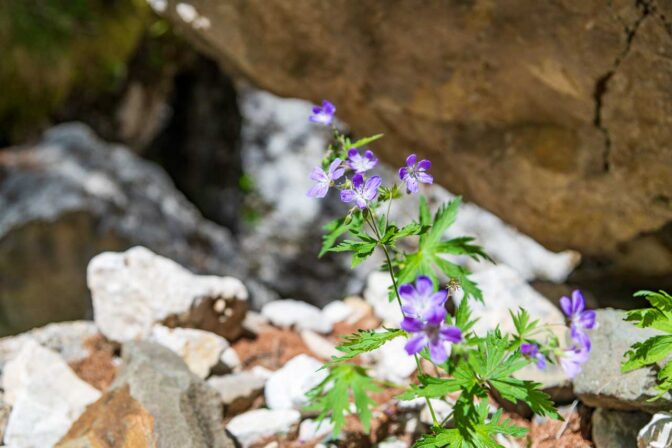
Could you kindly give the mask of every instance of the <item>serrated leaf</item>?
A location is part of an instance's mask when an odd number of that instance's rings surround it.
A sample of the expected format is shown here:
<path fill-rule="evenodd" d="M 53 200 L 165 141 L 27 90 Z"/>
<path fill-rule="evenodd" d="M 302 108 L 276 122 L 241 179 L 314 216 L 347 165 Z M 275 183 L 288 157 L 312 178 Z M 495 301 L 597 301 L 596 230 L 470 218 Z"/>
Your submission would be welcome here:
<path fill-rule="evenodd" d="M 404 330 L 396 329 L 387 329 L 381 332 L 376 332 L 372 330 L 360 330 L 356 333 L 345 337 L 343 343 L 335 348 L 345 355 L 333 358 L 332 361 L 337 362 L 348 360 L 353 358 L 361 354 L 372 351 L 380 347 L 389 341 L 405 334 Z"/>
<path fill-rule="evenodd" d="M 334 425 L 333 435 L 340 433 L 345 423 L 345 416 L 350 413 L 350 403 L 354 401 L 356 412 L 365 431 L 369 433 L 371 421 L 371 410 L 377 403 L 369 397 L 369 393 L 381 391 L 380 387 L 370 378 L 362 367 L 350 364 L 338 364 L 329 368 L 329 373 L 325 379 L 306 394 L 309 399 L 307 410 L 320 412 L 316 420 L 320 422 L 329 417 Z"/>
<path fill-rule="evenodd" d="M 401 394 L 397 398 L 404 401 L 411 400 L 419 397 L 428 398 L 442 398 L 449 394 L 460 390 L 461 386 L 460 381 L 452 378 L 445 379 L 437 378 L 425 375 L 419 375 L 420 384 L 411 384 L 408 390 Z"/>
<path fill-rule="evenodd" d="M 519 340 L 523 340 L 528 334 L 537 327 L 539 320 L 535 320 L 530 322 L 530 316 L 528 312 L 523 308 L 519 308 L 518 313 L 513 313 L 513 310 L 508 310 L 514 324 L 516 331 L 516 336 Z"/>
<path fill-rule="evenodd" d="M 488 261 L 494 264 L 494 260 L 490 256 L 486 254 L 483 248 L 475 244 L 471 244 L 475 239 L 471 237 L 460 237 L 437 243 L 436 253 L 456 255 L 464 255 L 468 256 L 476 261 Z"/>
<path fill-rule="evenodd" d="M 621 369 L 624 373 L 661 361 L 672 354 L 672 335 L 661 335 L 652 337 L 642 342 L 635 343 L 625 355 L 628 359 L 622 364 Z"/>

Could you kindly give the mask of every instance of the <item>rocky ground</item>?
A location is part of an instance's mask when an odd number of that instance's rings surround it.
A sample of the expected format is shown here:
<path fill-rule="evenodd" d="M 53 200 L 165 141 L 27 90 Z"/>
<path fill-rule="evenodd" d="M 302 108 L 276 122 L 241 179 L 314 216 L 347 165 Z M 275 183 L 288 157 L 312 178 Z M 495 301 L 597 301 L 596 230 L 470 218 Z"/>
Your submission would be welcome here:
<path fill-rule="evenodd" d="M 90 262 L 86 276 L 94 307 L 94 320 L 58 323 L 0 340 L 0 358 L 2 393 L 1 430 L 6 447 L 71 447 L 298 447 L 302 446 L 407 447 L 432 423 L 423 402 L 401 402 L 394 398 L 415 375 L 415 363 L 394 340 L 360 361 L 374 377 L 398 385 L 374 396 L 377 403 L 371 434 L 363 433 L 355 418 L 350 418 L 343 433 L 334 438 L 328 421 L 318 426 L 314 414 L 305 411 L 305 392 L 324 378 L 320 365 L 334 354 L 339 338 L 360 328 L 374 329 L 399 322 L 386 300 L 387 281 L 376 273 L 369 275 L 363 297 L 351 296 L 328 303 L 322 308 L 295 300 L 275 300 L 264 305 L 260 312 L 248 311 L 249 294 L 243 283 L 233 277 L 199 276 L 141 246 L 124 252 L 99 254 Z M 593 330 L 594 354 L 572 386 L 559 370 L 540 375 L 533 369 L 522 374 L 540 380 L 559 404 L 564 423 L 531 416 L 524 409 L 492 399 L 491 408 L 505 407 L 507 416 L 531 430 L 525 440 L 498 440 L 505 447 L 599 447 L 668 446 L 672 416 L 660 411 L 672 407 L 672 397 L 649 403 L 654 393 L 652 371 L 642 370 L 621 376 L 616 353 L 622 353 L 629 344 L 649 334 L 633 327 L 624 330 L 621 311 L 598 310 L 598 328 Z M 504 308 L 522 299 L 534 317 L 548 323 L 563 318 L 555 307 L 523 281 L 512 281 L 517 274 L 511 268 L 495 267 L 478 273 L 486 298 L 477 332 L 510 322 Z M 451 397 L 434 403 L 438 413 L 447 415 L 451 408 Z M 668 445 L 646 445 L 656 437 Z M 488 287 L 497 282 L 499 292 Z"/>

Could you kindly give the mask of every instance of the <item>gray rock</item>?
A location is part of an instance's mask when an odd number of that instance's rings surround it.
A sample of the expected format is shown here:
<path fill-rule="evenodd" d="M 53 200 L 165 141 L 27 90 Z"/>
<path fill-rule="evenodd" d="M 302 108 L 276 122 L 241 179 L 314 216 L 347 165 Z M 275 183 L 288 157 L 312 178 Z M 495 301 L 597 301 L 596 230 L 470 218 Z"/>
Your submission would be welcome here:
<path fill-rule="evenodd" d="M 668 448 L 672 447 L 672 414 L 669 412 L 660 412 L 655 414 L 647 424 L 642 428 L 637 436 L 637 448 Z"/>
<path fill-rule="evenodd" d="M 135 247 L 123 253 L 104 252 L 92 259 L 87 269 L 87 282 L 91 290 L 95 321 L 103 334 L 110 339 L 121 342 L 148 338 L 155 329 L 154 324 L 164 324 L 171 327 L 180 326 L 206 330 L 229 339 L 237 338 L 242 333 L 242 322 L 247 309 L 248 291 L 242 283 L 234 277 L 204 276 L 195 275 L 173 261 L 158 255 L 143 247 Z M 155 332 L 154 336 L 163 340 L 174 339 L 164 331 Z M 213 358 L 217 359 L 225 347 L 221 347 Z M 175 330 L 184 334 L 191 334 L 187 331 Z"/>
<path fill-rule="evenodd" d="M 647 401 L 657 395 L 655 369 L 647 367 L 623 374 L 620 369 L 624 354 L 633 343 L 642 341 L 660 332 L 650 329 L 641 329 L 623 321 L 624 312 L 611 309 L 597 310 L 597 328 L 591 331 L 592 351 L 588 361 L 574 380 L 574 392 L 588 406 L 619 410 L 640 410 L 650 412 L 672 408 L 672 398 L 669 393 L 655 401 Z"/>
<path fill-rule="evenodd" d="M 206 383 L 219 392 L 224 408 L 224 416 L 232 416 L 247 410 L 251 406 L 255 399 L 263 394 L 266 379 L 249 372 L 242 372 L 223 376 L 214 376 L 208 379 Z"/>
<path fill-rule="evenodd" d="M 617 411 L 599 408 L 594 411 L 592 418 L 592 437 L 596 448 L 631 448 L 637 445 L 637 435 L 641 428 L 649 421 L 650 415 L 645 413 L 638 412 Z"/>
<path fill-rule="evenodd" d="M 10 150 L 3 153 L 0 180 L 0 305 L 3 311 L 0 321 L 0 335 L 16 333 L 57 320 L 75 320 L 90 316 L 91 307 L 83 273 L 90 259 L 98 253 L 107 250 L 124 250 L 135 245 L 143 245 L 199 273 L 231 274 L 244 279 L 244 264 L 228 231 L 204 219 L 194 206 L 178 191 L 162 169 L 150 162 L 141 159 L 126 148 L 101 141 L 86 126 L 79 124 L 64 124 L 51 129 L 37 146 L 22 151 Z"/>
<path fill-rule="evenodd" d="M 154 428 L 159 446 L 174 447 L 226 447 L 233 448 L 234 444 L 225 432 L 222 417 L 222 408 L 219 394 L 189 370 L 181 358 L 168 349 L 157 344 L 148 342 L 129 342 L 123 345 L 122 351 L 124 364 L 111 388 L 116 389 L 129 385 L 131 396 L 141 404 L 154 418 Z"/>

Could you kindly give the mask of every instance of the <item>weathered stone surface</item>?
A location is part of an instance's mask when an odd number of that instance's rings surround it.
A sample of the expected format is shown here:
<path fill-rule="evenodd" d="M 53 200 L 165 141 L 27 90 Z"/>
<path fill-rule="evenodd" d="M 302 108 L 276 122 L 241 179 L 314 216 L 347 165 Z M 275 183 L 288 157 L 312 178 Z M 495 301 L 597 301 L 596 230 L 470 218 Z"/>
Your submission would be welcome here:
<path fill-rule="evenodd" d="M 404 337 L 391 340 L 378 349 L 366 354 L 366 359 L 372 361 L 374 364 L 371 374 L 381 380 L 399 384 L 408 383 L 408 379 L 415 371 L 417 367 L 415 360 L 412 356 L 408 356 L 404 348 L 407 341 Z"/>
<path fill-rule="evenodd" d="M 672 414 L 669 412 L 658 412 L 651 419 L 641 430 L 637 436 L 637 448 L 667 448 L 672 447 Z"/>
<path fill-rule="evenodd" d="M 321 333 L 329 333 L 332 329 L 332 325 L 323 315 L 320 309 L 308 303 L 290 299 L 277 300 L 264 305 L 261 311 L 262 315 L 270 321 L 274 325 L 283 328 L 293 327 L 299 330 L 312 330 Z"/>
<path fill-rule="evenodd" d="M 536 239 L 554 248 L 571 247 L 595 254 L 613 253 L 619 244 L 658 229 L 672 219 L 671 197 L 672 155 L 670 149 L 672 105 L 669 20 L 672 11 L 668 3 L 658 0 L 642 2 L 538 2 L 527 0 L 481 4 L 455 1 L 423 4 L 408 0 L 388 9 L 375 2 L 256 1 L 224 4 L 206 0 L 193 0 L 189 4 L 210 26 L 198 27 L 182 19 L 175 9 L 180 0 L 170 0 L 162 13 L 180 27 L 184 34 L 227 68 L 262 87 L 287 96 L 331 99 L 359 135 L 383 132 L 389 137 L 380 149 L 389 160 L 400 163 L 410 147 L 435 161 L 436 180 L 491 210 Z"/>
<path fill-rule="evenodd" d="M 86 411 L 73 425 L 68 432 L 55 447 L 62 448 L 119 448 L 152 447 L 157 446 L 157 440 L 154 430 L 154 418 L 143 406 L 130 395 L 128 385 L 107 392 L 97 401 L 88 407 Z"/>
<path fill-rule="evenodd" d="M 367 277 L 366 288 L 364 291 L 364 297 L 366 301 L 373 309 L 375 316 L 382 320 L 384 325 L 388 327 L 398 327 L 403 317 L 401 310 L 397 302 L 389 300 L 389 289 L 392 285 L 392 281 L 387 273 L 381 272 L 373 272 Z"/>
<path fill-rule="evenodd" d="M 159 447 L 203 447 L 210 446 L 234 448 L 233 442 L 225 433 L 222 418 L 222 409 L 219 394 L 190 371 L 181 359 L 171 351 L 157 344 L 148 342 L 129 342 L 124 345 L 122 350 L 124 365 L 106 397 L 113 391 L 128 387 L 131 397 L 154 418 L 153 433 Z M 104 411 L 99 417 L 104 418 Z"/>
<path fill-rule="evenodd" d="M 306 392 L 321 382 L 325 378 L 327 374 L 326 370 L 320 370 L 323 364 L 315 359 L 307 355 L 301 354 L 291 359 L 280 369 L 273 373 L 266 383 L 264 394 L 267 406 L 271 409 L 301 409 L 307 402 Z"/>
<path fill-rule="evenodd" d="M 40 448 L 54 445 L 67 431 L 70 426 L 84 411 L 87 405 L 97 400 L 100 396 L 100 392 L 80 379 L 75 374 L 58 354 L 41 346 L 36 341 L 27 341 L 15 357 L 5 367 L 3 377 L 3 387 L 7 403 L 12 404 L 12 409 L 5 432 L 4 441 L 6 445 L 16 448 Z"/>
<path fill-rule="evenodd" d="M 106 250 L 124 250 L 134 245 L 143 245 L 200 273 L 228 273 L 241 277 L 241 260 L 235 256 L 234 244 L 228 231 L 202 218 L 198 211 L 175 188 L 166 174 L 154 164 L 140 159 L 125 147 L 103 143 L 86 127 L 80 124 L 64 124 L 51 129 L 37 146 L 20 151 L 8 150 L 0 152 L 0 304 L 3 310 L 0 319 L 0 334 L 8 334 L 21 331 L 56 320 L 75 320 L 90 315 L 91 307 L 83 273 L 92 256 Z"/>
<path fill-rule="evenodd" d="M 192 372 L 201 378 L 206 378 L 210 372 L 210 369 L 218 363 L 225 350 L 230 347 L 228 342 L 223 338 L 213 333 L 206 331 L 188 328 L 176 328 L 172 329 L 161 325 L 154 325 L 149 339 L 170 349 L 181 357 Z"/>
<path fill-rule="evenodd" d="M 270 410 L 268 409 L 256 409 L 234 417 L 227 425 L 226 428 L 235 438 L 243 448 L 248 448 L 266 438 L 275 435 L 285 435 L 295 430 L 300 420 L 300 415 L 299 411 L 291 409 Z"/>
<path fill-rule="evenodd" d="M 224 408 L 224 416 L 232 416 L 238 414 L 246 410 L 251 406 L 255 399 L 263 393 L 266 380 L 259 376 L 249 372 L 242 372 L 223 376 L 213 376 L 207 380 L 207 384 L 219 392 Z"/>
<path fill-rule="evenodd" d="M 103 334 L 112 340 L 123 341 L 148 338 L 155 323 L 162 323 L 169 326 L 193 327 L 212 332 L 229 339 L 238 337 L 242 330 L 242 322 L 247 306 L 248 293 L 244 285 L 234 277 L 202 276 L 194 275 L 173 261 L 155 254 L 143 247 L 135 247 L 123 253 L 104 253 L 97 256 L 90 262 L 87 271 L 87 280 L 92 296 L 95 321 Z"/>
<path fill-rule="evenodd" d="M 637 442 L 637 435 L 640 430 L 650 419 L 650 415 L 644 413 L 638 412 L 616 411 L 604 409 L 596 409 L 592 416 L 592 438 L 596 448 L 631 448 L 636 446 Z"/>
<path fill-rule="evenodd" d="M 624 353 L 636 342 L 641 342 L 650 337 L 661 333 L 656 330 L 638 328 L 623 321 L 625 313 L 619 310 L 603 309 L 597 311 L 597 328 L 590 331 L 592 350 L 588 361 L 574 380 L 574 391 L 581 400 L 590 406 L 619 410 L 641 410 L 649 412 L 670 409 L 672 405 L 672 398 L 669 393 L 654 401 L 647 401 L 659 394 L 656 388 L 656 370 L 648 367 L 623 374 L 620 369 Z"/>

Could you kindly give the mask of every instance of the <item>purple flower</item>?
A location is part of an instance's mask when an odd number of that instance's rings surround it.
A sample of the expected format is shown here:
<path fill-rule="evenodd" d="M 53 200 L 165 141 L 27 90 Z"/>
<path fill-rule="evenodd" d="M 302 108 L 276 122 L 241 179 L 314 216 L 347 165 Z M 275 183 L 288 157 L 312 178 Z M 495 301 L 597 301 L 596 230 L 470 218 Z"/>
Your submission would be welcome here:
<path fill-rule="evenodd" d="M 437 364 L 441 364 L 447 360 L 451 350 L 451 343 L 458 343 L 462 341 L 462 334 L 460 329 L 454 326 L 446 326 L 443 320 L 437 323 L 430 321 L 424 322 L 418 319 L 411 317 L 405 317 L 401 324 L 401 328 L 410 333 L 416 333 L 413 337 L 409 339 L 405 346 L 406 352 L 410 355 L 416 354 L 428 347 L 431 360 Z"/>
<path fill-rule="evenodd" d="M 379 176 L 374 176 L 365 181 L 362 174 L 355 174 L 352 179 L 353 188 L 344 190 L 341 191 L 341 201 L 348 203 L 354 201 L 359 208 L 363 209 L 367 207 L 367 203 L 374 200 L 378 194 L 378 189 L 382 181 Z"/>
<path fill-rule="evenodd" d="M 444 305 L 447 299 L 447 293 L 444 289 L 434 293 L 433 281 L 428 277 L 424 276 L 420 276 L 416 279 L 415 286 L 409 283 L 399 286 L 399 294 L 402 300 L 402 310 L 405 316 L 437 324 L 445 320 L 446 312 Z"/>
<path fill-rule="evenodd" d="M 310 179 L 317 183 L 307 192 L 308 197 L 321 198 L 325 197 L 332 182 L 340 178 L 345 173 L 345 168 L 341 167 L 341 159 L 337 157 L 330 165 L 327 171 L 325 171 L 318 167 L 314 168 L 310 175 Z"/>
<path fill-rule="evenodd" d="M 559 357 L 559 361 L 562 368 L 569 378 L 573 379 L 581 370 L 582 365 L 588 360 L 590 350 L 590 346 L 574 346 L 564 350 Z"/>
<path fill-rule="evenodd" d="M 399 178 L 406 183 L 407 193 L 416 193 L 418 190 L 418 182 L 429 184 L 433 184 L 433 177 L 426 172 L 431 166 L 431 162 L 428 160 L 422 160 L 416 163 L 417 159 L 416 154 L 411 154 L 406 160 L 406 166 L 399 169 Z"/>
<path fill-rule="evenodd" d="M 523 343 L 520 347 L 521 352 L 526 356 L 536 360 L 536 364 L 538 368 L 542 370 L 546 368 L 547 364 L 545 356 L 539 350 L 538 345 L 534 344 L 527 343 Z"/>
<path fill-rule="evenodd" d="M 592 310 L 585 310 L 585 301 L 580 291 L 575 289 L 572 294 L 571 300 L 567 297 L 562 297 L 560 301 L 561 308 L 570 320 L 571 337 L 577 342 L 582 343 L 584 339 L 589 339 L 584 331 L 595 327 L 596 319 L 596 313 Z"/>
<path fill-rule="evenodd" d="M 378 161 L 378 159 L 374 155 L 372 151 L 368 150 L 364 151 L 364 155 L 360 155 L 357 149 L 353 148 L 348 151 L 348 165 L 357 173 L 363 173 L 375 167 Z"/>
<path fill-rule="evenodd" d="M 318 106 L 313 106 L 312 113 L 309 117 L 309 121 L 327 126 L 328 126 L 332 123 L 333 119 L 336 109 L 334 105 L 330 102 L 326 100 L 322 100 L 322 107 Z"/>

